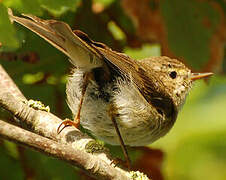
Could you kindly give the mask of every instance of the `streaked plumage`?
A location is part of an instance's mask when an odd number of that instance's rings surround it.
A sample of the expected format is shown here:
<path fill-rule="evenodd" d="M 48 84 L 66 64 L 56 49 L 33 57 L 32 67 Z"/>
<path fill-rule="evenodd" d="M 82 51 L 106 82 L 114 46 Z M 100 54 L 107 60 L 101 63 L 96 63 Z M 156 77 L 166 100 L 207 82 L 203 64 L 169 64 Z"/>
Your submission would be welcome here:
<path fill-rule="evenodd" d="M 139 146 L 149 144 L 166 134 L 172 127 L 177 117 L 178 112 L 183 104 L 192 84 L 192 79 L 209 76 L 212 73 L 200 74 L 194 74 L 182 63 L 177 60 L 166 57 L 147 58 L 139 61 L 131 59 L 129 56 L 112 50 L 102 43 L 92 41 L 86 34 L 80 31 L 72 31 L 66 23 L 53 20 L 42 20 L 34 16 L 28 15 L 24 18 L 13 16 L 9 10 L 10 19 L 19 23 L 31 30 L 43 38 L 70 58 L 72 63 L 76 68 L 73 73 L 69 78 L 66 91 L 69 106 L 74 115 L 77 114 L 78 106 L 80 102 L 82 89 L 84 85 L 84 77 L 88 74 L 88 82 L 81 111 L 81 125 L 88 130 L 95 136 L 111 144 L 119 144 L 118 137 L 112 122 L 113 117 L 116 121 L 125 144 L 133 146 Z"/>

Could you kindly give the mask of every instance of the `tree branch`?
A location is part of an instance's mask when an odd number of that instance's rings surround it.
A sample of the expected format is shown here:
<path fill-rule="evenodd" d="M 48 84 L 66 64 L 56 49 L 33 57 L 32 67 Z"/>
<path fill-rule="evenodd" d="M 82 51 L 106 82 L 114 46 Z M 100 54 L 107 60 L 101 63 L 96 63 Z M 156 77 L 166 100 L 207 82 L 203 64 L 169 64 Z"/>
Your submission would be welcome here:
<path fill-rule="evenodd" d="M 114 168 L 103 162 L 99 163 L 97 158 L 94 162 L 92 155 L 92 154 L 85 153 L 84 151 L 78 149 L 72 148 L 72 146 L 64 144 L 59 143 L 49 139 L 33 133 L 5 122 L 0 120 L 0 136 L 4 138 L 21 144 L 32 148 L 36 150 L 51 156 L 61 159 L 70 163 L 84 170 L 90 169 L 92 172 L 88 174 L 90 174 L 94 176 L 94 177 L 98 177 L 102 179 L 114 179 L 123 178 L 123 176 L 118 176 L 121 174 L 117 174 L 117 173 L 114 169 Z M 104 168 L 99 172 L 95 172 L 95 167 L 96 169 L 97 164 L 94 163 L 98 163 L 99 169 Z M 100 173 L 104 171 L 110 171 L 110 173 Z"/>
<path fill-rule="evenodd" d="M 34 133 L 28 131 L 12 125 L 2 121 L 0 121 L 0 136 L 19 143 L 33 148 L 37 150 L 45 153 L 51 156 L 59 158 L 74 165 L 79 167 L 84 170 L 89 174 L 99 179 L 129 179 L 129 173 L 117 167 L 113 167 L 111 164 L 112 160 L 109 159 L 109 154 L 102 151 L 100 153 L 96 152 L 92 154 L 87 152 L 88 144 L 92 143 L 96 146 L 100 145 L 88 136 L 84 134 L 77 129 L 70 127 L 66 128 L 58 135 L 56 130 L 62 120 L 50 113 L 44 111 L 36 110 L 30 107 L 24 102 L 26 99 L 4 70 L 0 64 L 0 105 L 4 108 L 10 112 L 24 123 L 27 124 Z"/>

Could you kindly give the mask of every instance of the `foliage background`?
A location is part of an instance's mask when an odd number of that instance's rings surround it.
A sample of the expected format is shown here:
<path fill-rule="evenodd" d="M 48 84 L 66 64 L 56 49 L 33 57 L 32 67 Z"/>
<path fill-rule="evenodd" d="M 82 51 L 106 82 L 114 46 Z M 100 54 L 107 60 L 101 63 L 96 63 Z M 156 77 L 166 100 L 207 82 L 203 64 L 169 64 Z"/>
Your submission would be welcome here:
<path fill-rule="evenodd" d="M 93 39 L 104 43 L 116 50 L 124 52 L 136 59 L 154 56 L 165 55 L 179 59 L 195 71 L 211 71 L 216 74 L 206 82 L 202 81 L 196 82 L 180 114 L 174 127 L 167 136 L 146 148 L 133 148 L 129 150 L 134 163 L 134 168 L 145 172 L 155 180 L 161 179 L 176 180 L 184 179 L 191 180 L 201 179 L 212 180 L 221 180 L 226 179 L 226 81 L 225 73 L 226 69 L 225 43 L 226 39 L 226 23 L 225 19 L 226 5 L 225 0 L 115 0 L 6 0 L 0 0 L 0 62 L 8 72 L 27 98 L 37 99 L 50 106 L 52 112 L 62 118 L 72 116 L 65 102 L 65 90 L 66 76 L 70 71 L 70 65 L 66 57 L 40 38 L 28 30 L 16 24 L 11 25 L 7 15 L 7 7 L 12 8 L 15 14 L 28 13 L 39 16 L 45 19 L 56 19 L 65 21 L 75 29 L 79 29 L 87 33 Z M 0 139 L 0 179 L 89 179 L 79 169 L 75 169 L 59 160 L 53 159 L 10 142 Z M 122 156 L 120 148 L 108 146 L 114 156 Z M 0 118 L 9 121 L 11 117 L 2 109 L 0 109 Z"/>

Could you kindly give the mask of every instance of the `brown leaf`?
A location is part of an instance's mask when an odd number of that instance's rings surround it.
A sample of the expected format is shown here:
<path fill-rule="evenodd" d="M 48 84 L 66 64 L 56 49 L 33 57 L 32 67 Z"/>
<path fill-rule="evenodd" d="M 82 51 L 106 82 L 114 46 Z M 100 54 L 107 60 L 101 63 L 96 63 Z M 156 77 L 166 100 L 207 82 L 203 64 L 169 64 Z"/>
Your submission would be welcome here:
<path fill-rule="evenodd" d="M 142 156 L 137 159 L 133 166 L 134 170 L 139 170 L 144 173 L 149 177 L 153 179 L 154 180 L 163 180 L 163 175 L 161 171 L 164 155 L 162 151 L 158 149 L 152 149 L 148 147 L 136 147 L 135 149 L 142 152 Z"/>

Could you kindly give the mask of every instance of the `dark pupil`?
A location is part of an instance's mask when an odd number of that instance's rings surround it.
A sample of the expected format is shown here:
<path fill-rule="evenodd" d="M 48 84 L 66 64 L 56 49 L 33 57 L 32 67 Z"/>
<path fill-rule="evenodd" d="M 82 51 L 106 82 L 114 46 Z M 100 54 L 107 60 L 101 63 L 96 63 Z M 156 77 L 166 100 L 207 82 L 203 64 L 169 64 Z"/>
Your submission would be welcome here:
<path fill-rule="evenodd" d="M 171 73 L 169 74 L 172 79 L 175 79 L 177 75 L 176 71 L 171 71 L 173 72 L 169 72 Z"/>

